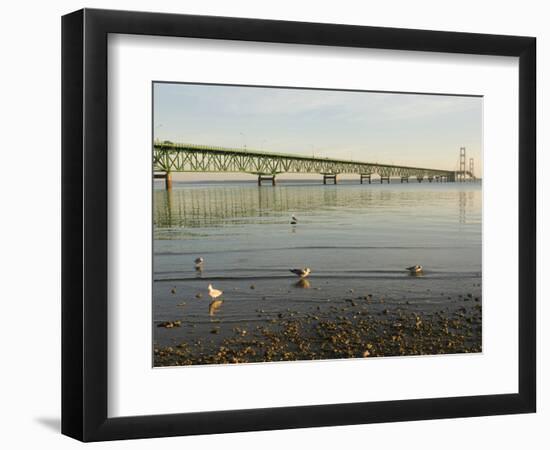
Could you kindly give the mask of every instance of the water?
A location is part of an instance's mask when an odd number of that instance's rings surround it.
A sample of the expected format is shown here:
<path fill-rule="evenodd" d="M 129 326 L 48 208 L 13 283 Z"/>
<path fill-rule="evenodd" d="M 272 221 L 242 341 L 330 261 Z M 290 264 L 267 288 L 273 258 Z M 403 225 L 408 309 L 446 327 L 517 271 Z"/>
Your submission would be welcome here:
<path fill-rule="evenodd" d="M 165 192 L 162 183 L 154 183 L 154 269 L 153 318 L 155 322 L 181 320 L 182 326 L 174 329 L 154 328 L 155 345 L 165 345 L 201 339 L 214 344 L 228 335 L 233 327 L 273 321 L 281 311 L 305 314 L 328 302 L 339 304 L 356 295 L 384 296 L 385 304 L 424 309 L 450 307 L 466 295 L 481 296 L 481 230 L 482 192 L 480 183 L 405 183 L 360 185 L 356 181 L 330 185 L 309 182 L 287 181 L 274 187 L 242 182 L 175 183 L 172 192 Z M 209 283 L 224 291 L 224 304 L 212 318 L 208 313 L 207 287 Z M 313 271 L 307 282 L 301 283 L 288 270 L 294 267 L 310 267 Z M 403 268 L 420 263 L 425 267 L 423 276 L 410 276 Z M 193 262 L 199 255 L 205 259 L 203 271 L 196 271 Z M 218 335 L 208 334 L 214 323 L 222 329 Z M 296 226 L 289 224 L 292 213 L 299 219 Z"/>

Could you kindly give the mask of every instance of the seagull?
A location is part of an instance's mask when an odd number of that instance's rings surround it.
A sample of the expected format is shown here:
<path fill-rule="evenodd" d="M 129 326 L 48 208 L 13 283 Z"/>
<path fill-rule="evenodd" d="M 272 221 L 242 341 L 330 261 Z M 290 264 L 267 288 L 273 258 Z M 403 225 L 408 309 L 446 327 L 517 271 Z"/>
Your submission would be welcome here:
<path fill-rule="evenodd" d="M 421 265 L 415 265 L 413 266 L 407 267 L 406 270 L 407 270 L 412 274 L 421 273 L 423 270 L 423 266 Z"/>
<path fill-rule="evenodd" d="M 208 287 L 208 294 L 213 300 L 219 297 L 223 294 L 223 291 L 219 290 L 213 288 L 211 284 L 209 284 Z"/>
<path fill-rule="evenodd" d="M 311 273 L 311 269 L 307 267 L 306 268 L 298 269 L 290 269 L 290 271 L 301 278 L 305 278 Z"/>
<path fill-rule="evenodd" d="M 295 215 L 292 215 L 290 224 L 295 225 L 297 224 L 297 217 L 296 219 Z"/>
<path fill-rule="evenodd" d="M 195 266 L 195 270 L 200 271 L 202 271 L 204 260 L 202 257 L 199 257 L 194 260 Z"/>

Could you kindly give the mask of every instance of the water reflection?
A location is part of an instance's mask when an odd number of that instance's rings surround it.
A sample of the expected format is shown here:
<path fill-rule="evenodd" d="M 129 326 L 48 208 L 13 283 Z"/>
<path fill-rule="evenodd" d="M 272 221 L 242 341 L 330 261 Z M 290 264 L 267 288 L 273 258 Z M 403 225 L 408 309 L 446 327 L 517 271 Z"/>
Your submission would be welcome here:
<path fill-rule="evenodd" d="M 473 213 L 474 208 L 476 208 L 475 201 L 476 203 L 475 191 L 468 190 L 460 190 L 458 193 L 458 200 L 459 222 L 461 224 L 465 224 L 472 223 L 472 218 L 475 222 L 475 216 Z"/>
<path fill-rule="evenodd" d="M 214 316 L 216 312 L 220 309 L 223 304 L 223 300 L 213 300 L 209 305 L 209 314 L 210 316 Z"/>
<path fill-rule="evenodd" d="M 459 195 L 459 223 L 461 224 L 465 224 L 466 222 L 466 218 L 467 198 L 466 193 L 460 190 Z"/>
<path fill-rule="evenodd" d="M 409 276 L 412 277 L 419 278 L 424 277 L 424 273 L 422 272 L 409 272 Z"/>
<path fill-rule="evenodd" d="M 429 190 L 412 185 L 404 187 L 392 186 L 373 189 L 368 187 L 351 185 L 325 186 L 310 185 L 294 186 L 279 186 L 267 189 L 263 189 L 250 185 L 222 185 L 216 186 L 197 185 L 175 189 L 171 191 L 154 190 L 154 223 L 156 229 L 213 227 L 228 226 L 250 223 L 250 218 L 257 218 L 260 223 L 279 223 L 282 216 L 287 216 L 289 212 L 300 214 L 310 214 L 316 211 L 346 210 L 351 213 L 358 213 L 394 210 L 416 209 L 410 213 L 422 214 L 422 210 L 432 210 L 436 208 L 448 209 L 458 204 L 458 223 L 466 223 L 468 219 L 468 211 L 477 212 L 480 206 L 480 190 L 472 186 L 442 186 Z M 296 230 L 293 225 L 292 232 Z"/>
<path fill-rule="evenodd" d="M 300 288 L 304 289 L 308 289 L 311 288 L 311 284 L 309 280 L 302 278 L 294 284 L 294 286 Z"/>

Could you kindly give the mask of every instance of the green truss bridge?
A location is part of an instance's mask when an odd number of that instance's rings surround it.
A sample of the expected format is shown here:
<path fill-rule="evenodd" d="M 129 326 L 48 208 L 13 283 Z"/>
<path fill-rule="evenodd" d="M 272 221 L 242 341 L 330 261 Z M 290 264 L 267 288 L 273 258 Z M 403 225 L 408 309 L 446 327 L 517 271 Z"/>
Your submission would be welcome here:
<path fill-rule="evenodd" d="M 156 178 L 165 178 L 166 188 L 171 189 L 173 172 L 215 172 L 246 173 L 257 175 L 259 186 L 264 180 L 274 185 L 276 176 L 282 173 L 290 173 L 319 174 L 323 176 L 323 184 L 329 182 L 336 184 L 338 174 L 358 174 L 361 185 L 366 179 L 370 185 L 372 174 L 378 175 L 382 184 L 385 180 L 388 184 L 391 178 L 399 178 L 402 182 L 408 182 L 411 177 L 416 178 L 420 183 L 424 180 L 442 182 L 462 181 L 474 178 L 471 172 L 462 173 L 454 171 L 415 167 L 383 164 L 326 158 L 302 156 L 291 154 L 273 153 L 249 149 L 239 149 L 156 141 L 153 146 L 153 167 Z"/>

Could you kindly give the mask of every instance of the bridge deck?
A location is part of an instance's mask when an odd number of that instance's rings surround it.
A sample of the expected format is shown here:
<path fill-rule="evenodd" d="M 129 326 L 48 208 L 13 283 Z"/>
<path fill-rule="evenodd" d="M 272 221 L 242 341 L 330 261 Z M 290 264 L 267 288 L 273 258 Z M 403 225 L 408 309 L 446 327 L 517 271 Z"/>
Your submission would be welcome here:
<path fill-rule="evenodd" d="M 455 171 L 417 167 L 384 164 L 327 158 L 311 157 L 293 154 L 275 153 L 249 149 L 239 149 L 180 143 L 166 143 L 154 142 L 154 171 L 165 172 L 242 172 L 260 175 L 275 175 L 281 173 L 307 173 L 330 174 L 350 173 L 363 174 L 377 174 L 383 177 L 408 177 L 412 176 L 421 177 L 445 177 L 453 180 L 455 176 Z"/>

